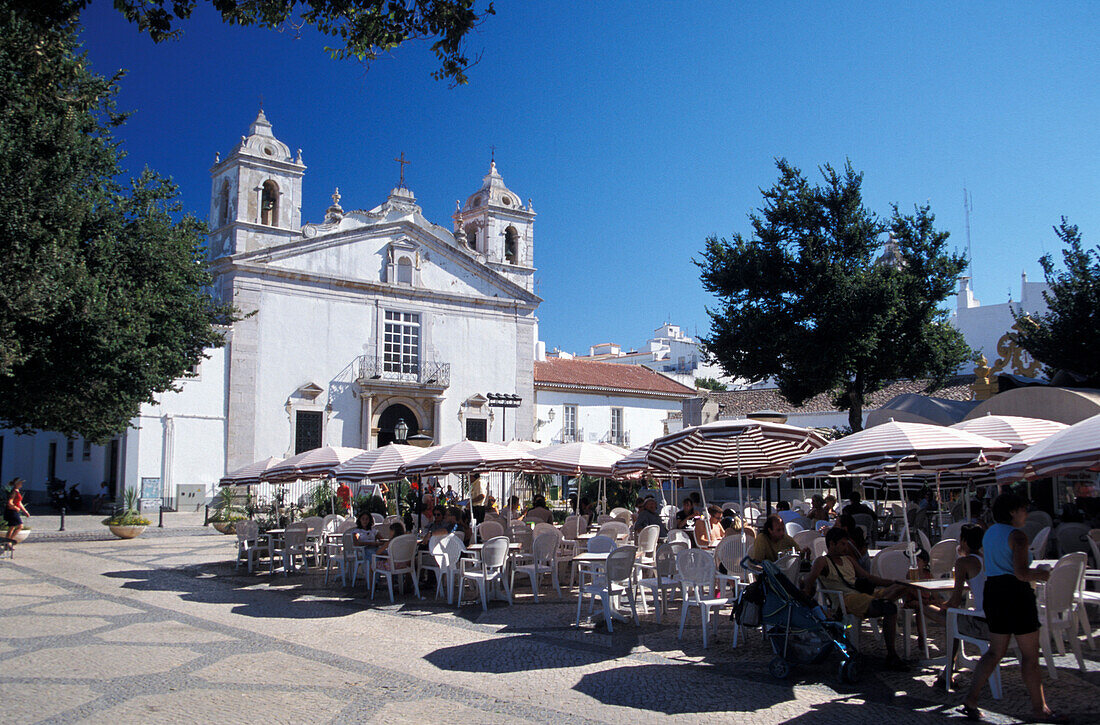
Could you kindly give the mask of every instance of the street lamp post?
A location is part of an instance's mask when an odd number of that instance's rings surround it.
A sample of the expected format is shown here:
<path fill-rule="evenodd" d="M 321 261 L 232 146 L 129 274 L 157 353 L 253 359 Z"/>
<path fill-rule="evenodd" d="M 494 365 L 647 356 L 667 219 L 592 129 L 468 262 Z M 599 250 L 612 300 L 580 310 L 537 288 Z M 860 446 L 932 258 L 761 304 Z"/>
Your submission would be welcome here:
<path fill-rule="evenodd" d="M 489 407 L 501 409 L 502 433 L 502 443 L 506 441 L 505 411 L 509 408 L 518 408 L 522 402 L 522 397 L 512 394 L 488 393 L 487 396 Z"/>
<path fill-rule="evenodd" d="M 400 418 L 394 428 L 394 438 L 396 443 L 400 445 L 404 445 L 408 437 L 409 427 L 405 422 L 403 418 Z M 418 484 L 417 489 L 418 493 L 417 498 L 416 510 L 412 512 L 412 522 L 416 527 L 417 534 L 419 534 L 419 509 L 421 504 L 420 493 Z M 398 514 L 400 503 L 398 500 Z"/>

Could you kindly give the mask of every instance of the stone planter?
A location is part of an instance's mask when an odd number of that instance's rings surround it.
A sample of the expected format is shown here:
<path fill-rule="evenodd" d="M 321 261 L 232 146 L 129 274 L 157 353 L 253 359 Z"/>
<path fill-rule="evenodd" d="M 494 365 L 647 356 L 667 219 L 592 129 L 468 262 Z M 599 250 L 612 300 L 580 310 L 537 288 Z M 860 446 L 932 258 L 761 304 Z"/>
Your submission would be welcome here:
<path fill-rule="evenodd" d="M 211 522 L 214 529 L 223 534 L 231 535 L 236 533 L 235 530 L 235 522 Z"/>
<path fill-rule="evenodd" d="M 124 526 L 108 525 L 108 527 L 113 534 L 119 538 L 124 539 L 130 539 L 135 538 L 141 534 L 147 527 L 143 525 Z"/>
<path fill-rule="evenodd" d="M 29 529 L 23 528 L 15 535 L 14 540 L 18 543 L 22 543 L 28 538 L 30 533 L 31 533 Z"/>

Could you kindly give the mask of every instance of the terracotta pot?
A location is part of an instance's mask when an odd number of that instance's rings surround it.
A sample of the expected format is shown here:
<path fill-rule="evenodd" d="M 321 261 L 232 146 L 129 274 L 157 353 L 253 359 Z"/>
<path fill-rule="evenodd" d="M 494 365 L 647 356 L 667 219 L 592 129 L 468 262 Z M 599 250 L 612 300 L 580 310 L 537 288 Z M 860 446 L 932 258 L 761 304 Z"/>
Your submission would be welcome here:
<path fill-rule="evenodd" d="M 119 538 L 124 539 L 130 539 L 135 538 L 141 534 L 147 527 L 143 525 L 125 526 L 108 525 L 108 527 L 113 534 Z"/>
<path fill-rule="evenodd" d="M 235 522 L 211 522 L 214 529 L 223 534 L 235 534 Z"/>

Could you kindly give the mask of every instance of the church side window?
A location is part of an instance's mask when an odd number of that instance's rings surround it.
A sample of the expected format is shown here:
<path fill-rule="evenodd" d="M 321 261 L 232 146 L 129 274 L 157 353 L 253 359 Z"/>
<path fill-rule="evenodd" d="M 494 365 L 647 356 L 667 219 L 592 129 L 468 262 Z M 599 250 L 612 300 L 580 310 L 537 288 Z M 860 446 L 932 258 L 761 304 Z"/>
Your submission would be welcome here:
<path fill-rule="evenodd" d="M 505 247 L 504 254 L 506 262 L 510 264 L 518 264 L 518 232 L 514 227 L 510 226 L 505 230 Z"/>
<path fill-rule="evenodd" d="M 229 182 L 224 180 L 218 198 L 218 227 L 223 226 L 229 222 Z"/>
<path fill-rule="evenodd" d="M 278 222 L 279 190 L 277 184 L 270 180 L 263 183 L 261 198 L 261 224 L 269 226 L 276 226 Z"/>
<path fill-rule="evenodd" d="M 478 228 L 476 224 L 468 224 L 465 229 L 467 238 L 467 244 L 470 249 L 476 251 L 478 248 L 477 244 L 478 234 Z"/>
<path fill-rule="evenodd" d="M 385 372 L 416 377 L 419 373 L 420 314 L 386 311 L 385 315 L 383 349 L 383 368 Z"/>
<path fill-rule="evenodd" d="M 397 282 L 401 284 L 412 284 L 413 280 L 413 269 L 411 260 L 407 257 L 402 257 L 398 260 L 397 269 Z"/>

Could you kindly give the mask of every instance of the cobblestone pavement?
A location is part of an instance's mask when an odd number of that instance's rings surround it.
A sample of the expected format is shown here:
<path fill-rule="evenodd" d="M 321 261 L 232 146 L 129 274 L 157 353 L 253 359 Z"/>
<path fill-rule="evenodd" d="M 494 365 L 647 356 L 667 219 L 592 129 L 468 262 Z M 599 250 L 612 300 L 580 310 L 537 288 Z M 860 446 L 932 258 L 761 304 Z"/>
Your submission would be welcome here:
<path fill-rule="evenodd" d="M 132 541 L 32 541 L 18 547 L 14 560 L 0 560 L 0 687 L 4 722 L 316 722 L 624 723 L 641 721 L 714 722 L 716 717 L 751 723 L 919 723 L 943 721 L 962 698 L 933 685 L 938 670 L 916 666 L 910 674 L 883 671 L 881 645 L 864 633 L 866 673 L 858 685 L 840 684 L 834 664 L 800 667 L 784 682 L 767 674 L 772 654 L 755 631 L 734 651 L 728 617 L 720 621 L 719 640 L 704 651 L 696 612 L 682 640 L 677 640 L 673 613 L 660 626 L 650 613 L 638 628 L 626 623 L 609 634 L 601 623 L 574 627 L 575 597 L 533 599 L 526 585 L 519 585 L 515 605 L 447 607 L 429 598 L 400 597 L 392 606 L 383 590 L 372 605 L 361 582 L 352 590 L 324 585 L 322 573 L 268 576 L 233 567 L 234 539 L 185 527 Z M 1051 704 L 1083 723 L 1100 721 L 1100 658 L 1085 645 L 1088 672 L 1079 672 L 1071 655 L 1058 658 L 1059 679 L 1044 678 Z M 982 702 L 991 722 L 1013 722 L 1028 711 L 1017 664 L 1004 667 L 1006 699 Z M 942 629 L 933 629 L 934 641 L 942 642 Z"/>

